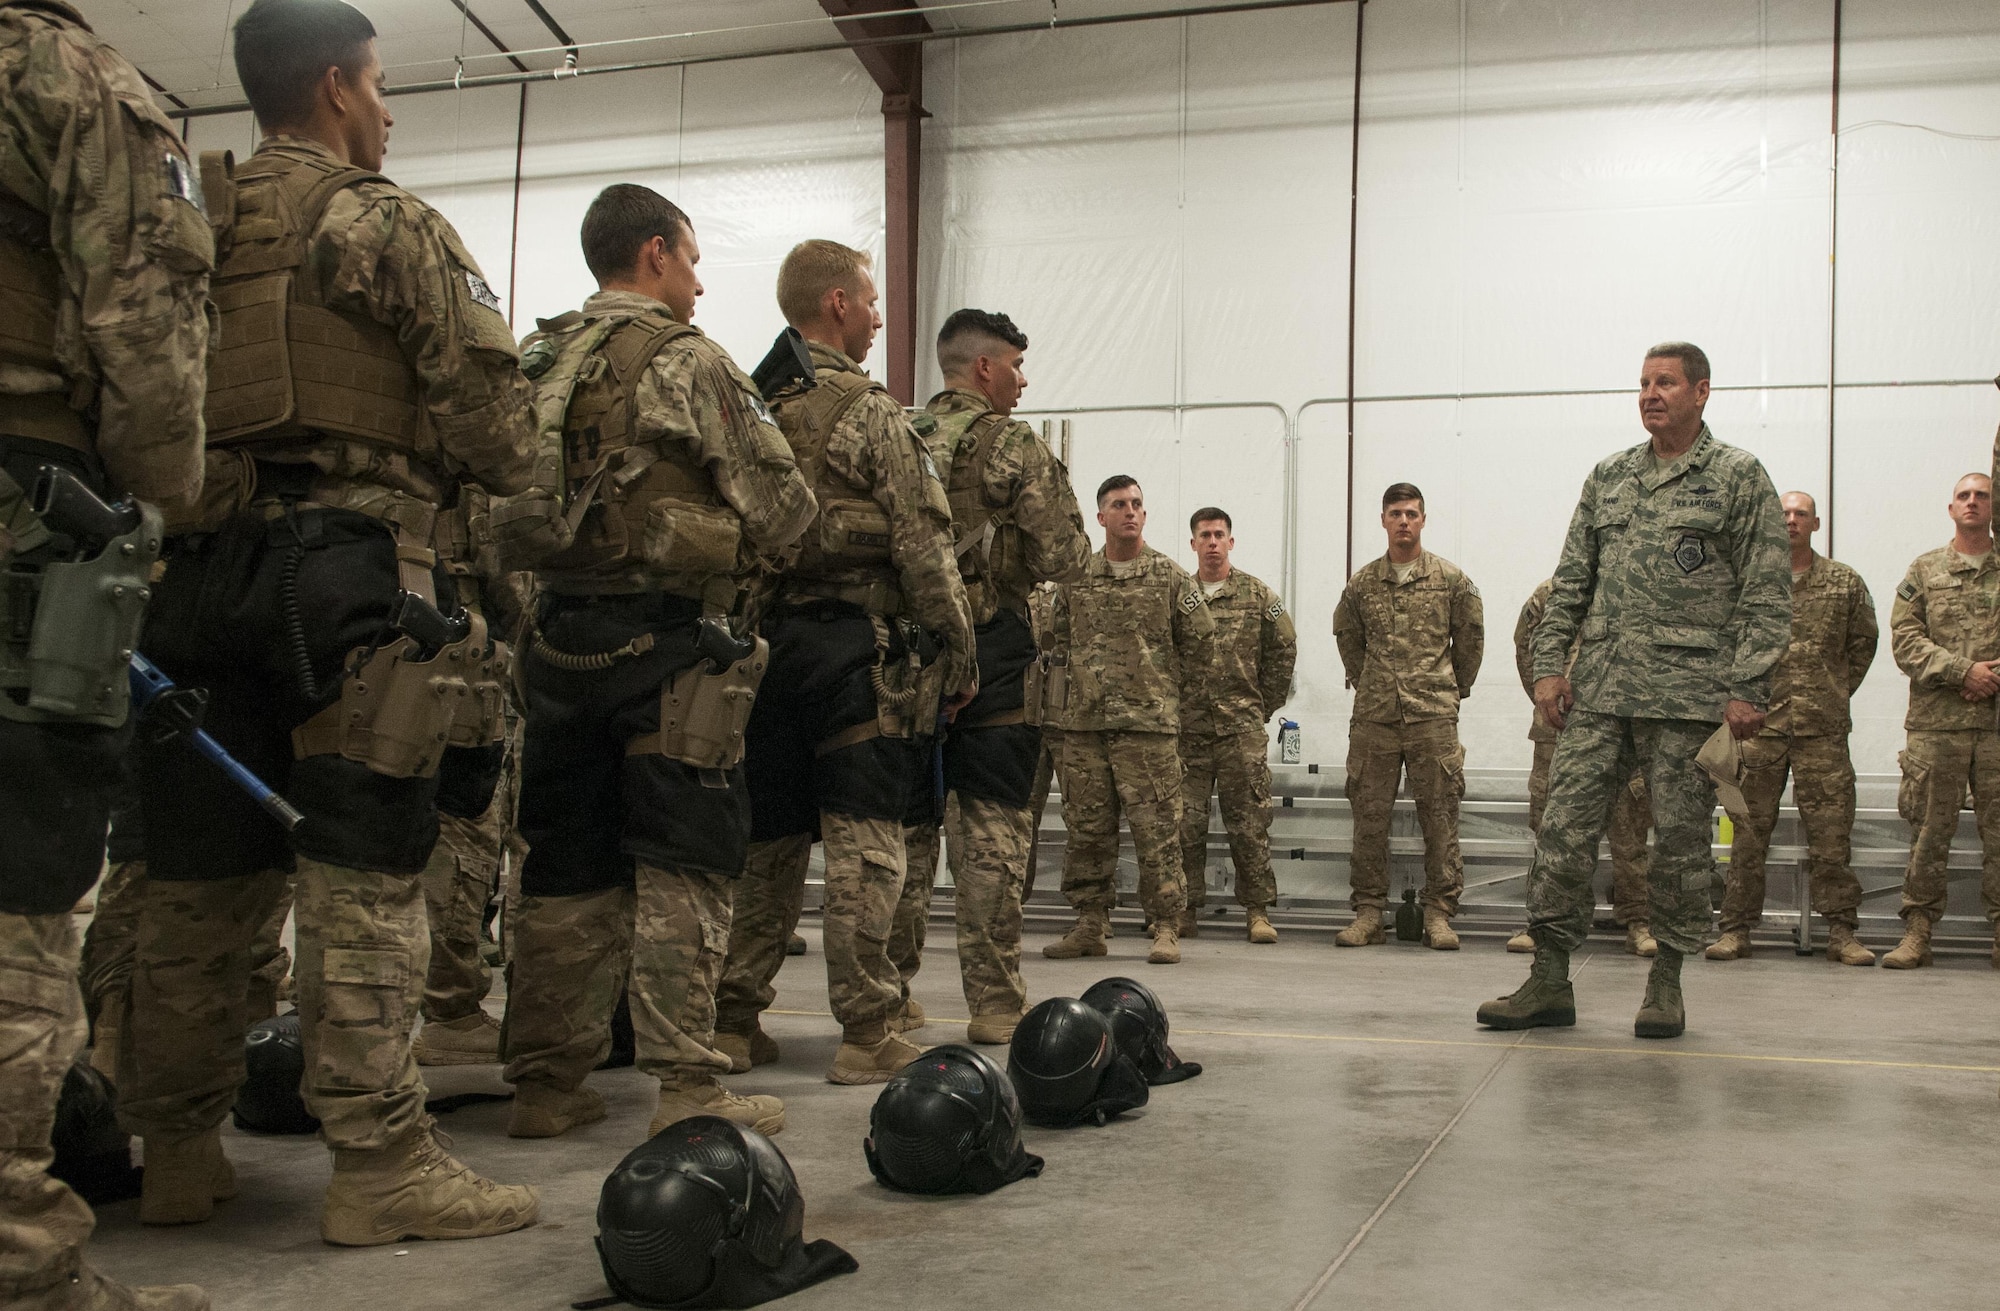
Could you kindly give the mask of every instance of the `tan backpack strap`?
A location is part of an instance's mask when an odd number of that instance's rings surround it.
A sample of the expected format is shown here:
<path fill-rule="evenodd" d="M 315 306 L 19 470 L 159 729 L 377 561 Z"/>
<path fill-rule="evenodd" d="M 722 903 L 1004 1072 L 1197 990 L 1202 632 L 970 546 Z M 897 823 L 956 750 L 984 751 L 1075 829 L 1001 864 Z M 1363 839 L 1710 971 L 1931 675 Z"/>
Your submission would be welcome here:
<path fill-rule="evenodd" d="M 199 155 L 198 162 L 205 212 L 220 241 L 234 227 L 238 195 L 234 177 L 235 161 L 233 151 L 204 151 Z"/>

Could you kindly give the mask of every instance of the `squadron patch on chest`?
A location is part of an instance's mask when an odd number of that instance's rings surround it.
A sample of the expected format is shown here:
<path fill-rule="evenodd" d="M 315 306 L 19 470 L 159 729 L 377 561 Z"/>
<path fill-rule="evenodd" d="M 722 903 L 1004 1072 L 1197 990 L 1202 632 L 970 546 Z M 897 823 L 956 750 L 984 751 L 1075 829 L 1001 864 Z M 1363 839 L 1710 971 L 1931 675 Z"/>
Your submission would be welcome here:
<path fill-rule="evenodd" d="M 1693 574 L 1707 562 L 1706 542 L 1696 534 L 1688 533 L 1681 536 L 1675 543 L 1671 552 L 1671 557 L 1676 566 L 1685 574 Z"/>

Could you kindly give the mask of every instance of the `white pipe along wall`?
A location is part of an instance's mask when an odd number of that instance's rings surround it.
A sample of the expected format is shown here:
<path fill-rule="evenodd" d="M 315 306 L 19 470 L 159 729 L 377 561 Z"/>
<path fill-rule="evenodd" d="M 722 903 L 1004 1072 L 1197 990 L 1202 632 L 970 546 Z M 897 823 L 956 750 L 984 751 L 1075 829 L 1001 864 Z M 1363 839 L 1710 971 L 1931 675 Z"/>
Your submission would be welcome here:
<path fill-rule="evenodd" d="M 1360 97 L 1354 485 L 1347 486 L 1346 406 L 1301 404 L 1346 395 L 1349 212 L 1356 4 L 949 42 L 927 47 L 919 398 L 938 380 L 921 347 L 948 311 L 965 303 L 1010 312 L 1029 335 L 1027 411 L 1128 406 L 1128 413 L 1075 415 L 1072 470 L 1083 501 L 1106 473 L 1134 472 L 1150 493 L 1149 541 L 1190 566 L 1185 515 L 1213 502 L 1236 516 L 1240 566 L 1278 584 L 1289 530 L 1296 534 L 1301 665 L 1289 716 L 1303 722 L 1307 760 L 1341 764 L 1349 702 L 1329 630 L 1345 567 L 1350 502 L 1357 565 L 1380 552 L 1379 489 L 1407 478 L 1428 495 L 1427 546 L 1466 568 L 1485 594 L 1489 658 L 1461 724 L 1471 769 L 1526 772 L 1528 704 L 1511 667 L 1511 628 L 1527 593 L 1551 571 L 1582 477 L 1598 458 L 1643 439 L 1631 394 L 1416 400 L 1366 398 L 1632 388 L 1645 346 L 1672 337 L 1702 344 L 1720 385 L 1795 388 L 1719 392 L 1707 412 L 1718 437 L 1758 453 L 1780 488 L 1818 496 L 1837 550 L 1870 584 L 1885 631 L 1894 588 L 1911 559 L 1948 539 L 1944 506 L 1958 474 L 1988 468 L 2000 399 L 1986 379 L 2000 369 L 2000 7 L 1987 0 L 1845 0 L 1842 46 L 1836 420 L 1829 443 L 1829 188 L 1833 0 L 1687 0 L 1670 11 L 1579 0 L 1374 0 L 1366 6 Z M 396 98 L 388 171 L 454 220 L 523 333 L 592 290 L 575 238 L 588 199 L 613 180 L 651 184 L 691 212 L 703 250 L 700 324 L 749 366 L 781 325 L 771 294 L 779 261 L 796 240 L 819 235 L 883 253 L 882 126 L 875 86 L 844 51 L 561 81 L 527 88 L 516 219 L 516 136 L 523 91 L 501 87 Z M 1889 656 L 1887 636 L 1855 706 L 1854 759 L 1871 794 L 1894 772 L 1907 684 Z M 253 149 L 252 126 L 240 115 L 191 121 L 193 148 Z M 1296 413 L 1297 520 L 1286 525 L 1285 446 Z M 1205 402 L 1263 402 L 1240 409 L 1144 410 Z"/>

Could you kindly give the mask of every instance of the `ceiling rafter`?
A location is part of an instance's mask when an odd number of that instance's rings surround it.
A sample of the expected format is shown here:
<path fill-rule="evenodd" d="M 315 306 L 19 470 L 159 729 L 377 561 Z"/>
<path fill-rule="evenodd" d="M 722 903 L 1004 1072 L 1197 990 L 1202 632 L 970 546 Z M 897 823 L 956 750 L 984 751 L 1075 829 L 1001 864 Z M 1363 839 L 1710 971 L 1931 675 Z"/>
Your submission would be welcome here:
<path fill-rule="evenodd" d="M 453 5 L 466 19 L 476 29 L 493 45 L 496 50 L 505 55 L 508 61 L 517 70 L 524 73 L 529 71 L 528 66 L 523 63 L 491 28 L 474 13 L 465 0 L 449 0 Z"/>
<path fill-rule="evenodd" d="M 852 50 L 886 97 L 909 97 L 913 103 L 921 101 L 922 47 L 917 44 L 879 44 L 881 37 L 909 38 L 935 32 L 915 0 L 818 0 L 822 9 L 833 19 L 842 37 L 854 43 Z"/>

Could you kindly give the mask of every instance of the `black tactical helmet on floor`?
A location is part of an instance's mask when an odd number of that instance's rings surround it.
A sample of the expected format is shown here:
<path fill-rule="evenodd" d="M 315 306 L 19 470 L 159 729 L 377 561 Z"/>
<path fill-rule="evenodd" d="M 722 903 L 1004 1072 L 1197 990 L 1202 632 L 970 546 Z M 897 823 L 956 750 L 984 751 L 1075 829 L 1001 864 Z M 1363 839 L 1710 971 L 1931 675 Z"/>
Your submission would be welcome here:
<path fill-rule="evenodd" d="M 276 1134 L 305 1134 L 317 1131 L 321 1122 L 307 1111 L 300 1089 L 305 1068 L 300 1020 L 296 1012 L 258 1022 L 245 1036 L 246 1077 L 234 1106 L 234 1122 L 239 1129 Z"/>
<path fill-rule="evenodd" d="M 1159 998 L 1143 983 L 1124 977 L 1111 977 L 1097 983 L 1083 993 L 1082 1001 L 1106 1015 L 1119 1048 L 1135 1065 L 1150 1085 L 1157 1086 L 1185 1080 L 1201 1073 L 1202 1065 L 1181 1061 L 1168 1044 L 1169 1023 Z"/>
<path fill-rule="evenodd" d="M 597 1249 L 608 1285 L 629 1303 L 645 1308 L 748 1307 L 783 1296 L 829 1276 L 858 1268 L 849 1254 L 829 1242 L 802 1243 L 804 1204 L 791 1166 L 767 1137 L 719 1117 L 703 1116 L 676 1122 L 627 1155 L 604 1183 L 599 1197 Z"/>
<path fill-rule="evenodd" d="M 1144 1076 L 1118 1048 L 1105 1015 L 1075 998 L 1052 998 L 1036 1006 L 1018 1023 L 1011 1041 L 1008 1070 L 1028 1121 L 1050 1127 L 1065 1127 L 1089 1120 L 1101 1125 L 1121 1112 L 1143 1106 L 1149 1098 Z"/>
<path fill-rule="evenodd" d="M 70 1186 L 94 1207 L 140 1195 L 140 1171 L 132 1165 L 130 1135 L 117 1123 L 115 1090 L 106 1076 L 79 1057 L 66 1072 L 58 1098 L 51 1134 L 52 1161 L 47 1172 Z"/>
<path fill-rule="evenodd" d="M 912 1193 L 989 1193 L 1026 1175 L 1040 1174 L 1044 1161 L 1023 1149 L 1020 1133 L 1022 1108 L 1009 1077 L 989 1058 L 967 1046 L 953 1044 L 932 1048 L 888 1081 L 871 1111 L 871 1132 L 864 1142 L 864 1154 L 875 1177 L 889 1187 Z"/>

